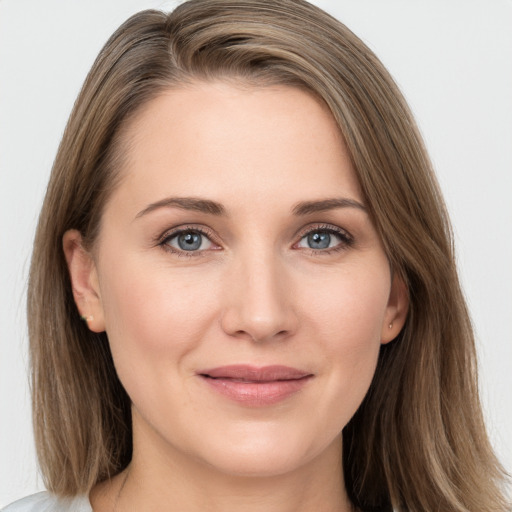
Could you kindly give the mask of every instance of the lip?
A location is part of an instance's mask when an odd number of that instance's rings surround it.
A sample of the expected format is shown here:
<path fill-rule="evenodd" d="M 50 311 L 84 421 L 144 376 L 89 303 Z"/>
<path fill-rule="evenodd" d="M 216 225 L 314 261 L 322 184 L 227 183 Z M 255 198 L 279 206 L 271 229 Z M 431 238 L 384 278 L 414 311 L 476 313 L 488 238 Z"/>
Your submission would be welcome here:
<path fill-rule="evenodd" d="M 249 406 L 263 406 L 272 405 L 282 401 L 300 391 L 312 378 L 313 374 L 299 369 L 280 365 L 257 367 L 249 365 L 231 365 L 202 370 L 196 373 L 210 388 L 224 396 L 241 404 Z"/>

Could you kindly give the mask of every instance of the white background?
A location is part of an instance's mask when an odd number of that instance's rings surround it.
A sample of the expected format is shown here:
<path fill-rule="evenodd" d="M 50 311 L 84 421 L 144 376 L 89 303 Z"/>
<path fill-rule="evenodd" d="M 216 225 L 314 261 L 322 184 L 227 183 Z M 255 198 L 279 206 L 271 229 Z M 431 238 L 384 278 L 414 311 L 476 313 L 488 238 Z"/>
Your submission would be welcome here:
<path fill-rule="evenodd" d="M 375 51 L 392 73 L 412 106 L 432 157 L 451 213 L 462 281 L 476 329 L 480 361 L 482 398 L 491 439 L 507 470 L 512 471 L 512 0 L 320 0 L 315 2 L 342 20 Z M 0 506 L 43 487 L 36 469 L 31 428 L 27 366 L 27 340 L 25 322 L 25 293 L 30 249 L 36 221 L 54 155 L 73 102 L 93 60 L 108 36 L 132 13 L 150 7 L 168 10 L 178 3 L 153 0 L 0 0 Z"/>

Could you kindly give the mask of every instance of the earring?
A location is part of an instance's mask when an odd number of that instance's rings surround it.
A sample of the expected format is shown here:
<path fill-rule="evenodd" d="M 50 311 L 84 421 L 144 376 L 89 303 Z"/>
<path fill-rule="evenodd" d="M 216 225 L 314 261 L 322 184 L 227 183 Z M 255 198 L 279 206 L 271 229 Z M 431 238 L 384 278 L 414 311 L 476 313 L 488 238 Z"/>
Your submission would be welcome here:
<path fill-rule="evenodd" d="M 391 323 L 388 325 L 389 329 L 392 329 L 393 325 L 393 323 Z"/>
<path fill-rule="evenodd" d="M 91 315 L 89 316 L 81 315 L 81 320 L 82 320 L 87 323 L 90 321 L 91 321 L 95 318 Z"/>

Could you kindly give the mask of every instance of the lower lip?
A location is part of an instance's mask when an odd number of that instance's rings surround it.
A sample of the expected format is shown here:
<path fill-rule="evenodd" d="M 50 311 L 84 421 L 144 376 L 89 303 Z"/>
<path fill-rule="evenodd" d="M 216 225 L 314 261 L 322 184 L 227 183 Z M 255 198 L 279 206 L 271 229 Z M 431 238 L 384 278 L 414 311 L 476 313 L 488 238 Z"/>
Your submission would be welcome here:
<path fill-rule="evenodd" d="M 308 376 L 298 379 L 257 382 L 245 382 L 231 379 L 213 378 L 202 376 L 200 377 L 212 388 L 219 393 L 241 404 L 249 406 L 266 406 L 278 403 L 293 395 L 299 391 L 308 383 L 312 376 Z"/>

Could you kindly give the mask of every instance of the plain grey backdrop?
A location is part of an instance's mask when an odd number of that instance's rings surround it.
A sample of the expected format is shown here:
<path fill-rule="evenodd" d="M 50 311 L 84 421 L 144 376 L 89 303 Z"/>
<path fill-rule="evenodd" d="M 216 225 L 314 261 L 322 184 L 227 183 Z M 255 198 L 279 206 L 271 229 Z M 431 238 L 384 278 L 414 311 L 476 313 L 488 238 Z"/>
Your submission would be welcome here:
<path fill-rule="evenodd" d="M 414 111 L 434 163 L 453 222 L 461 278 L 476 329 L 480 367 L 482 400 L 492 441 L 507 470 L 512 471 L 512 0 L 319 0 L 315 2 L 345 23 L 375 51 L 397 80 Z M 75 98 L 91 64 L 107 37 L 132 13 L 147 8 L 171 9 L 179 2 L 150 0 L 0 0 L 0 506 L 42 487 L 35 460 L 31 427 L 25 312 L 26 279 L 35 224 L 56 149 Z"/>

